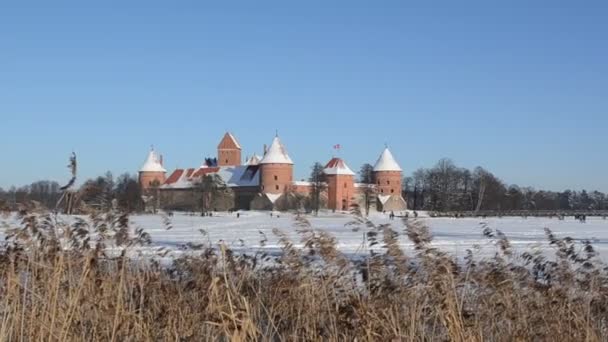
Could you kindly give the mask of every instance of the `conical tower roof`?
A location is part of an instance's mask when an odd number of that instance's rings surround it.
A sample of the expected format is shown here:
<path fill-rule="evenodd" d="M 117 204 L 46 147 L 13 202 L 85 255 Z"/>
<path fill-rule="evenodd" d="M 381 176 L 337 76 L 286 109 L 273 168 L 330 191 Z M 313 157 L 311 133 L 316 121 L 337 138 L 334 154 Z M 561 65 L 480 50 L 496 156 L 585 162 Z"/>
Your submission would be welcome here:
<path fill-rule="evenodd" d="M 378 159 L 372 171 L 403 171 L 399 165 L 394 158 L 387 146 L 384 150 Z"/>
<path fill-rule="evenodd" d="M 354 176 L 355 174 L 341 158 L 334 157 L 330 160 L 325 167 L 323 171 L 326 175 L 349 175 Z"/>
<path fill-rule="evenodd" d="M 293 164 L 293 162 L 289 156 L 286 149 L 281 142 L 277 135 L 273 140 L 270 146 L 260 162 L 260 164 Z"/>
<path fill-rule="evenodd" d="M 260 162 L 261 158 L 256 154 L 255 154 L 247 160 L 245 164 L 246 165 L 250 166 L 254 165 L 258 165 Z"/>
<path fill-rule="evenodd" d="M 167 172 L 165 168 L 163 166 L 161 162 L 161 160 L 157 153 L 152 149 L 151 149 L 146 160 L 143 165 L 139 171 L 140 172 Z"/>

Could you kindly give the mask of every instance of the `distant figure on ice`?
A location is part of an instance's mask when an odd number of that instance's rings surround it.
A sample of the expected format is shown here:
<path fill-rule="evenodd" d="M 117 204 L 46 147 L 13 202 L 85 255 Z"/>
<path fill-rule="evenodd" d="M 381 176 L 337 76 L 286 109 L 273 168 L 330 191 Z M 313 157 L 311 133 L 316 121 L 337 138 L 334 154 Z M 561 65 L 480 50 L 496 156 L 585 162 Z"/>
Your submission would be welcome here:
<path fill-rule="evenodd" d="M 236 216 L 238 217 L 236 218 L 240 218 L 240 214 L 238 211 Z"/>
<path fill-rule="evenodd" d="M 389 219 L 392 220 L 394 220 L 395 215 L 393 211 L 391 211 L 389 215 Z"/>

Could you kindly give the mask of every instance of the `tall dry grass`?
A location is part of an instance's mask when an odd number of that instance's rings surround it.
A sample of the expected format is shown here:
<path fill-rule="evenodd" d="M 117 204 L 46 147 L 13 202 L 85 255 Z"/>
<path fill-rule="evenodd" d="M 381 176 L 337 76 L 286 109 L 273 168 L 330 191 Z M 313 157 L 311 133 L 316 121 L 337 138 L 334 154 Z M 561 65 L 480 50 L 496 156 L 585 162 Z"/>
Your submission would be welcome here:
<path fill-rule="evenodd" d="M 21 225 L 7 229 L 7 240 L 0 252 L 0 340 L 13 341 L 203 341 L 210 340 L 257 341 L 602 341 L 608 340 L 608 273 L 588 242 L 578 244 L 570 239 L 559 239 L 547 230 L 547 238 L 556 251 L 554 259 L 532 252 L 516 255 L 503 234 L 485 226 L 483 234 L 497 242 L 496 256 L 479 260 L 471 250 L 463 262 L 433 247 L 430 231 L 419 221 L 408 221 L 404 227 L 377 226 L 358 215 L 352 226 L 366 234 L 366 246 L 385 246 L 381 253 L 370 248 L 365 256 L 353 259 L 340 253 L 332 236 L 317 230 L 301 215 L 294 224 L 305 247 L 297 248 L 284 232 L 275 231 L 283 250 L 278 256 L 267 255 L 262 251 L 247 255 L 235 253 L 225 246 L 190 245 L 188 252 L 166 264 L 161 262 L 164 251 L 159 250 L 156 258 L 137 258 L 130 254 L 137 246 L 150 244 L 150 239 L 144 230 L 130 230 L 127 215 L 105 213 L 66 224 L 49 215 L 37 215 L 22 211 L 20 215 Z M 406 253 L 398 244 L 399 235 L 405 235 L 414 243 L 414 253 Z"/>

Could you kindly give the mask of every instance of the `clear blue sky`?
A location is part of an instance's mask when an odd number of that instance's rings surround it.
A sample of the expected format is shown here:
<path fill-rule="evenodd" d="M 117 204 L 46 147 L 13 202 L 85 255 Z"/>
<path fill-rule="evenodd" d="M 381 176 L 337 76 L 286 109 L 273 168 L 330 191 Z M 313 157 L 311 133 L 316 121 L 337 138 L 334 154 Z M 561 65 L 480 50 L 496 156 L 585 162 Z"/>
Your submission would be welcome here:
<path fill-rule="evenodd" d="M 80 180 L 110 171 L 136 173 L 152 143 L 164 154 L 167 168 L 199 166 L 204 156 L 214 155 L 217 143 L 227 128 L 239 138 L 246 154 L 259 153 L 277 129 L 296 164 L 296 178 L 306 177 L 313 162 L 329 160 L 334 143 L 343 145 L 342 155 L 353 169 L 376 160 L 386 141 L 407 174 L 420 167 L 429 167 L 442 157 L 451 157 L 458 165 L 467 167 L 484 166 L 507 182 L 558 190 L 567 188 L 608 190 L 608 159 L 606 136 L 608 129 L 608 1 L 445 1 L 346 1 L 189 1 L 76 1 L 13 1 L 0 4 L 0 186 L 23 185 L 39 179 L 68 180 L 67 159 L 72 149 L 79 154 Z"/>

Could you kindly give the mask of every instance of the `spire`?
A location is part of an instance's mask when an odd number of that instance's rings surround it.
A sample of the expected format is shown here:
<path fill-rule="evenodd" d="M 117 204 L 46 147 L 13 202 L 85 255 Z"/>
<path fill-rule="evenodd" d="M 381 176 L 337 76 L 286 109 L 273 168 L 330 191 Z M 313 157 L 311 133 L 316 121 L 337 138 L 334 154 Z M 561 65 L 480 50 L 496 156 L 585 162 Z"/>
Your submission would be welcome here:
<path fill-rule="evenodd" d="M 241 147 L 234 135 L 229 132 L 226 132 L 219 144 L 217 149 L 241 149 Z"/>
<path fill-rule="evenodd" d="M 149 153 L 147 158 L 143 165 L 139 171 L 142 172 L 166 172 L 166 169 L 163 167 L 161 159 L 152 146 Z"/>
<path fill-rule="evenodd" d="M 374 167 L 373 171 L 403 171 L 399 165 L 394 158 L 388 147 L 386 147 L 378 159 Z"/>
<path fill-rule="evenodd" d="M 266 153 L 260 162 L 260 164 L 293 164 L 293 162 L 289 156 L 286 149 L 281 142 L 277 135 L 273 140 L 271 144 Z"/>

